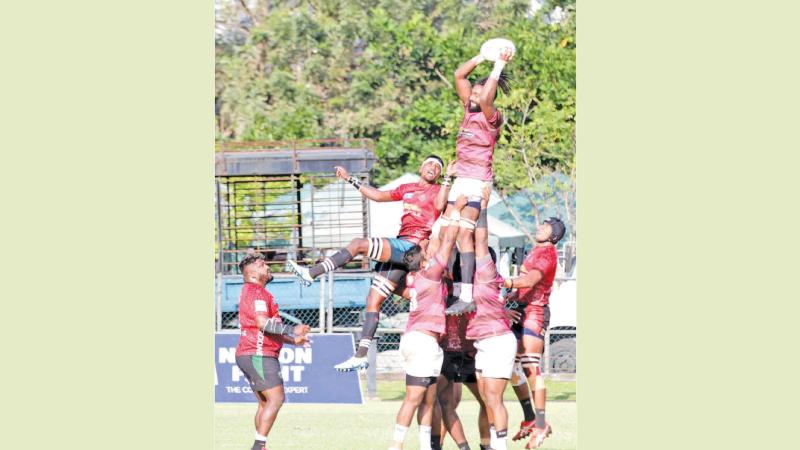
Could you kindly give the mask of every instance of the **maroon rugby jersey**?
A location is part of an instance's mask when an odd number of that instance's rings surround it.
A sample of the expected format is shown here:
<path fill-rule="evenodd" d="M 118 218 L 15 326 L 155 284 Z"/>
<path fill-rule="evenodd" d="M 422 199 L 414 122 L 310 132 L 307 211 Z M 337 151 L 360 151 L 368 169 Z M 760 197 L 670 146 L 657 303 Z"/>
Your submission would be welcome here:
<path fill-rule="evenodd" d="M 236 356 L 251 355 L 277 357 L 283 344 L 282 337 L 277 335 L 264 335 L 257 326 L 256 317 L 261 316 L 268 318 L 279 318 L 278 306 L 274 301 L 273 297 L 264 287 L 254 283 L 246 282 L 242 289 L 239 304 L 239 319 L 241 331 L 239 342 L 236 352 Z"/>
<path fill-rule="evenodd" d="M 465 105 L 465 111 L 456 142 L 457 161 L 456 166 L 456 176 L 461 177 L 471 178 L 490 182 L 493 178 L 492 161 L 495 144 L 500 134 L 500 127 L 503 121 L 498 109 L 489 121 L 482 112 L 471 113 Z"/>
<path fill-rule="evenodd" d="M 521 273 L 527 273 L 533 270 L 538 270 L 542 275 L 541 280 L 531 288 L 523 288 L 519 289 L 519 298 L 521 303 L 525 303 L 536 306 L 547 306 L 557 268 L 557 252 L 554 245 L 546 245 L 542 246 L 535 246 L 523 263 Z"/>
<path fill-rule="evenodd" d="M 434 265 L 446 266 L 439 260 L 438 255 L 430 259 L 426 270 L 411 273 L 407 275 L 406 282 L 410 290 L 410 299 L 409 316 L 405 331 L 406 333 L 417 330 L 423 330 L 441 334 L 445 331 L 445 299 L 447 295 L 447 287 L 439 275 L 438 280 L 432 280 L 426 276 Z"/>
<path fill-rule="evenodd" d="M 473 297 L 476 304 L 476 314 L 469 324 L 466 335 L 468 339 L 476 340 L 509 333 L 510 329 L 510 320 L 505 316 L 504 302 L 500 296 L 503 279 L 499 275 L 490 255 L 488 254 L 476 260 L 476 267 L 473 290 Z"/>
<path fill-rule="evenodd" d="M 441 188 L 437 183 L 426 186 L 421 186 L 417 183 L 407 183 L 399 186 L 390 192 L 392 200 L 396 201 L 403 200 L 404 213 L 401 219 L 401 227 L 397 237 L 405 238 L 416 243 L 429 237 L 434 223 L 441 213 L 435 206 L 435 201 Z"/>

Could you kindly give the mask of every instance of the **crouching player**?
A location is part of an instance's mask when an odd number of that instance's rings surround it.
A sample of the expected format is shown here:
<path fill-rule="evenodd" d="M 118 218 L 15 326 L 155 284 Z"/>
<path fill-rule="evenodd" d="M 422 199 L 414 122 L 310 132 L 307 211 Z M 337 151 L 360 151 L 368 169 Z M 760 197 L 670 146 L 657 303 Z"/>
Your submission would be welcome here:
<path fill-rule="evenodd" d="M 308 345 L 308 325 L 283 325 L 278 312 L 278 307 L 270 293 L 265 289 L 265 285 L 274 279 L 262 254 L 253 254 L 246 257 L 238 264 L 245 282 L 241 293 L 239 307 L 239 317 L 241 332 L 236 352 L 236 364 L 244 374 L 258 401 L 258 406 L 255 416 L 255 440 L 251 450 L 267 450 L 267 437 L 284 400 L 283 382 L 278 356 L 284 342 L 299 345 Z"/>
<path fill-rule="evenodd" d="M 521 363 L 534 396 L 535 418 L 535 425 L 531 433 L 531 439 L 525 447 L 529 449 L 538 448 L 552 432 L 550 425 L 545 421 L 545 413 L 546 393 L 544 381 L 540 369 L 540 362 L 544 347 L 544 338 L 550 319 L 549 298 L 557 267 L 557 254 L 555 246 L 565 234 L 565 226 L 561 220 L 553 217 L 547 220 L 537 228 L 535 236 L 537 243 L 523 263 L 520 277 L 504 279 L 504 287 L 512 289 L 519 289 L 519 302 L 526 304 L 523 327 Z"/>
<path fill-rule="evenodd" d="M 420 432 L 420 449 L 430 450 L 431 436 L 432 409 L 436 391 L 436 383 L 443 361 L 443 353 L 438 344 L 439 337 L 445 330 L 445 298 L 447 294 L 447 287 L 442 278 L 457 234 L 461 211 L 467 203 L 466 197 L 460 196 L 446 222 L 441 225 L 445 230 L 443 238 L 435 254 L 426 261 L 421 247 L 415 246 L 404 254 L 404 263 L 411 273 L 406 278 L 406 286 L 402 295 L 410 300 L 408 322 L 400 343 L 400 352 L 403 357 L 406 376 L 406 394 L 397 416 L 393 440 L 392 450 L 402 449 L 403 443 L 416 409 L 420 409 L 418 416 Z"/>
<path fill-rule="evenodd" d="M 493 256 L 489 251 L 486 204 L 490 192 L 488 188 L 483 193 L 482 204 L 475 231 L 475 246 L 476 268 L 473 285 L 474 300 L 476 305 L 476 313 L 467 327 L 466 338 L 475 341 L 474 345 L 477 350 L 475 358 L 475 367 L 480 394 L 486 406 L 490 429 L 490 448 L 494 450 L 507 450 L 508 414 L 502 399 L 508 380 L 512 377 L 517 347 L 517 342 L 510 328 L 510 323 L 505 311 L 505 302 L 501 295 L 502 278 L 498 274 Z"/>

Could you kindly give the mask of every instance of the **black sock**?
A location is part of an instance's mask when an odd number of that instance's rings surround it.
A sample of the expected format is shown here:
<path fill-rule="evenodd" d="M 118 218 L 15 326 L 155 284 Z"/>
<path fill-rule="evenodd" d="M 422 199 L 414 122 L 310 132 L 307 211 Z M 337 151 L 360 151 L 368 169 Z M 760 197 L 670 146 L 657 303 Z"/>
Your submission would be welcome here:
<path fill-rule="evenodd" d="M 355 357 L 365 357 L 368 352 L 378 326 L 379 318 L 379 312 L 365 312 L 365 319 L 362 328 L 361 338 L 356 353 Z"/>
<path fill-rule="evenodd" d="M 431 434 L 431 449 L 434 450 L 442 450 L 441 444 L 440 443 L 441 439 L 441 435 L 437 435 Z"/>
<path fill-rule="evenodd" d="M 467 442 L 465 442 L 461 444 L 457 444 L 458 450 L 470 450 L 470 448 Z"/>
<path fill-rule="evenodd" d="M 543 429 L 545 425 L 545 410 L 543 409 L 536 409 L 535 413 L 536 415 L 536 419 L 535 427 L 541 429 Z"/>
<path fill-rule="evenodd" d="M 345 247 L 330 257 L 326 257 L 323 261 L 315 265 L 309 269 L 309 273 L 312 278 L 315 278 L 320 275 L 331 271 L 342 266 L 351 260 L 353 256 Z"/>
<path fill-rule="evenodd" d="M 462 283 L 472 284 L 474 275 L 475 265 L 475 255 L 474 251 L 472 252 L 462 252 L 460 262 L 461 275 Z"/>
<path fill-rule="evenodd" d="M 532 405 L 531 399 L 529 397 L 528 399 L 520 400 L 519 401 L 522 407 L 524 414 L 524 421 L 531 421 L 535 419 L 535 414 Z"/>
<path fill-rule="evenodd" d="M 490 446 L 488 445 L 480 444 L 480 450 L 489 450 L 490 448 Z"/>
<path fill-rule="evenodd" d="M 263 441 L 255 440 L 251 450 L 263 450 L 265 445 L 265 442 L 267 441 Z"/>

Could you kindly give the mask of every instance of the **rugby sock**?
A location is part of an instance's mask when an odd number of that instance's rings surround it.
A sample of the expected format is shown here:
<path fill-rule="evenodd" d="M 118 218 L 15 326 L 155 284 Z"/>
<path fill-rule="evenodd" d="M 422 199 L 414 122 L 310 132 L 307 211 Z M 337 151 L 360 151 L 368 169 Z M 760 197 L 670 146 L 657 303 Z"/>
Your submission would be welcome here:
<path fill-rule="evenodd" d="M 524 414 L 524 421 L 530 421 L 535 419 L 535 415 L 530 398 L 519 401 L 522 407 Z"/>
<path fill-rule="evenodd" d="M 441 443 L 440 445 L 441 439 L 441 435 L 437 435 L 431 434 L 431 441 L 430 445 L 432 450 L 442 450 Z"/>
<path fill-rule="evenodd" d="M 394 432 L 393 437 L 394 442 L 401 445 L 398 447 L 402 447 L 402 443 L 404 442 L 408 427 L 403 426 L 396 423 Z"/>
<path fill-rule="evenodd" d="M 538 409 L 538 407 L 535 411 L 536 418 L 535 419 L 535 427 L 541 429 L 545 428 L 545 409 Z"/>
<path fill-rule="evenodd" d="M 309 274 L 313 279 L 324 273 L 332 271 L 350 261 L 354 257 L 346 248 L 339 251 L 330 257 L 326 257 L 323 261 L 315 265 L 309 269 Z"/>
<path fill-rule="evenodd" d="M 458 448 L 458 450 L 470 450 L 470 448 L 467 442 L 463 442 L 465 443 L 457 444 Z"/>
<path fill-rule="evenodd" d="M 465 252 L 461 254 L 460 264 L 462 279 L 461 291 L 459 297 L 459 298 L 466 302 L 472 302 L 472 285 L 471 281 L 473 280 L 475 267 L 475 252 Z"/>
<path fill-rule="evenodd" d="M 258 436 L 258 434 L 256 439 L 255 439 L 252 447 L 251 450 L 263 450 L 266 445 L 266 437 L 264 436 Z M 262 438 L 264 439 L 258 439 L 260 438 L 258 437 Z"/>
<path fill-rule="evenodd" d="M 480 450 L 490 450 L 491 447 L 488 445 L 480 444 Z"/>
<path fill-rule="evenodd" d="M 496 432 L 496 441 L 492 445 L 492 450 L 507 450 L 507 430 L 500 430 Z"/>
<path fill-rule="evenodd" d="M 431 444 L 432 428 L 431 426 L 419 425 L 419 436 L 420 450 L 431 450 Z"/>
<path fill-rule="evenodd" d="M 371 344 L 378 326 L 379 318 L 379 312 L 366 312 L 360 340 L 358 346 L 355 356 L 360 358 L 367 356 Z"/>
<path fill-rule="evenodd" d="M 489 427 L 490 437 L 490 448 L 495 448 L 495 444 L 497 440 L 496 430 L 492 424 L 491 423 Z"/>

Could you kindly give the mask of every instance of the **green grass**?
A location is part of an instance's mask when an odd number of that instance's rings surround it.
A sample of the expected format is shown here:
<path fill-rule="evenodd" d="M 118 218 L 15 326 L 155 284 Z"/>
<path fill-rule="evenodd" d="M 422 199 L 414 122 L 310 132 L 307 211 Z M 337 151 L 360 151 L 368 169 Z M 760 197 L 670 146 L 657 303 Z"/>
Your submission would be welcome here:
<path fill-rule="evenodd" d="M 377 384 L 377 395 L 380 400 L 388 401 L 391 400 L 402 400 L 405 393 L 405 384 L 403 376 L 401 374 L 399 377 L 395 376 L 390 379 L 379 380 Z M 577 396 L 576 393 L 576 382 L 572 381 L 563 381 L 547 380 L 546 383 L 548 400 L 559 401 L 575 401 Z M 506 389 L 504 396 L 504 400 L 510 402 L 516 402 L 517 398 L 510 384 Z M 472 394 L 467 394 L 468 390 L 464 388 L 465 394 L 465 398 Z M 362 379 L 362 387 L 366 388 L 366 382 Z"/>
<path fill-rule="evenodd" d="M 368 401 L 363 405 L 325 405 L 291 404 L 284 405 L 268 439 L 269 448 L 277 450 L 295 449 L 312 450 L 386 450 L 390 445 L 396 415 L 400 405 L 400 401 Z M 215 404 L 215 450 L 248 450 L 253 441 L 253 416 L 256 404 L 237 404 Z M 553 428 L 553 435 L 545 441 L 542 450 L 576 450 L 576 423 L 577 411 L 575 402 L 552 402 L 547 406 L 547 419 Z M 477 427 L 478 405 L 468 393 L 457 410 L 466 429 L 468 441 L 473 449 L 478 449 L 479 439 Z M 522 418 L 522 411 L 517 403 L 509 401 L 506 405 L 509 413 L 509 436 L 515 433 Z M 409 430 L 404 450 L 418 450 L 417 427 L 415 423 Z M 511 442 L 509 438 L 508 449 L 524 449 L 525 441 Z M 449 436 L 445 442 L 445 449 L 452 450 L 456 448 Z"/>

